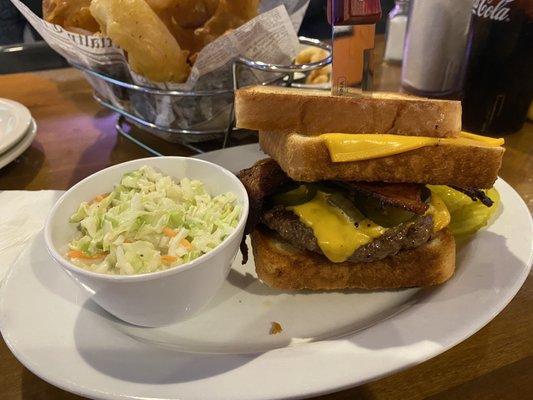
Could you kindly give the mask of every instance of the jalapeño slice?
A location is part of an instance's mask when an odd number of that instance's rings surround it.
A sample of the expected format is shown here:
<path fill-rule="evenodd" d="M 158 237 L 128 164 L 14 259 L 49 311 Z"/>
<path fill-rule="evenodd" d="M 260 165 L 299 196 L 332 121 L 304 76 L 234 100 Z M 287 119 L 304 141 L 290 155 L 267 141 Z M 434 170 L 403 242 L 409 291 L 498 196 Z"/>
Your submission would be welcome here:
<path fill-rule="evenodd" d="M 273 200 L 275 204 L 280 204 L 286 206 L 294 206 L 302 204 L 312 200 L 315 196 L 317 192 L 316 186 L 312 185 L 308 185 L 304 184 L 294 189 L 281 193 L 272 196 L 272 200 Z"/>
<path fill-rule="evenodd" d="M 379 225 L 388 228 L 399 225 L 404 222 L 411 220 L 416 215 L 413 213 L 396 207 L 384 206 L 374 199 L 370 197 L 362 196 L 357 196 L 356 203 L 360 211 L 368 218 Z"/>
<path fill-rule="evenodd" d="M 352 220 L 353 224 L 358 223 L 365 219 L 364 215 L 359 211 L 353 202 L 340 193 L 330 193 L 327 198 L 328 203 L 333 206 L 337 207 L 339 209 Z"/>

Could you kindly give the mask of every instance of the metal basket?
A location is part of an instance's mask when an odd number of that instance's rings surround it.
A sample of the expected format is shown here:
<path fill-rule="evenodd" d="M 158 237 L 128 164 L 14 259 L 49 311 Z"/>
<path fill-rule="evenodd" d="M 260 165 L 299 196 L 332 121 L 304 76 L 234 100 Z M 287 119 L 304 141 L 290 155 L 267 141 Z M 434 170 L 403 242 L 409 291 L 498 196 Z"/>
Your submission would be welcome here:
<path fill-rule="evenodd" d="M 167 141 L 184 144 L 198 151 L 200 149 L 190 144 L 223 138 L 223 148 L 227 145 L 232 135 L 239 135 L 234 128 L 233 108 L 234 92 L 239 86 L 241 74 L 254 70 L 259 71 L 266 78 L 257 83 L 264 85 L 284 85 L 289 86 L 294 82 L 294 72 L 306 73 L 325 66 L 331 63 L 331 46 L 318 40 L 299 36 L 300 44 L 318 47 L 327 51 L 329 56 L 319 61 L 307 64 L 280 65 L 266 63 L 242 57 L 236 59 L 232 66 L 233 89 L 223 89 L 200 91 L 167 90 L 133 84 L 90 69 L 82 65 L 72 64 L 84 73 L 94 89 L 94 98 L 103 106 L 120 114 L 121 118 L 117 124 L 117 130 L 124 136 L 140 145 L 144 145 L 131 137 L 123 127 L 124 123 L 130 123 Z M 167 115 L 179 116 L 171 120 L 166 119 Z M 169 113 L 164 113 L 168 106 Z"/>

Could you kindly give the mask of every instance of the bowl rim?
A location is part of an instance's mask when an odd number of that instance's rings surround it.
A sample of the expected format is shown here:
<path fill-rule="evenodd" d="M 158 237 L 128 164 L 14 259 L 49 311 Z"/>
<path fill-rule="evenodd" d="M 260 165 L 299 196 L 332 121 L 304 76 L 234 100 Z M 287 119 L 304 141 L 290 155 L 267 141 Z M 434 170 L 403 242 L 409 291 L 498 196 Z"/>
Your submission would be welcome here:
<path fill-rule="evenodd" d="M 44 238 L 48 252 L 53 259 L 64 268 L 73 273 L 110 282 L 136 282 L 156 279 L 186 271 L 206 262 L 221 253 L 234 238 L 239 235 L 247 220 L 249 209 L 249 199 L 245 187 L 235 174 L 223 167 L 214 163 L 196 158 L 179 156 L 161 156 L 159 157 L 149 157 L 132 160 L 114 165 L 93 173 L 77 183 L 66 191 L 56 202 L 48 214 L 45 222 L 44 231 Z M 156 159 L 168 159 L 183 160 L 194 163 L 203 164 L 218 171 L 230 179 L 236 182 L 242 193 L 242 209 L 239 221 L 233 232 L 220 243 L 216 248 L 185 264 L 175 266 L 169 269 L 141 274 L 123 275 L 116 275 L 94 272 L 79 267 L 72 263 L 58 252 L 52 243 L 52 229 L 51 225 L 57 212 L 74 190 L 87 184 L 89 180 L 98 175 L 102 175 L 116 169 L 124 167 L 125 165 L 149 162 Z"/>

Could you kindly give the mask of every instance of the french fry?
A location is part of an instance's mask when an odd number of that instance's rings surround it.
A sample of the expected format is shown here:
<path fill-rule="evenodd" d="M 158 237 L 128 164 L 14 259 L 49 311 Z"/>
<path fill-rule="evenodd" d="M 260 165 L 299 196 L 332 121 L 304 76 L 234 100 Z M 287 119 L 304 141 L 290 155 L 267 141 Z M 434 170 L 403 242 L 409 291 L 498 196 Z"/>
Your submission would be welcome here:
<path fill-rule="evenodd" d="M 43 0 L 43 13 L 45 20 L 62 26 L 69 30 L 81 33 L 100 33 L 109 37 L 126 52 L 129 64 L 133 71 L 151 80 L 158 82 L 185 82 L 190 72 L 190 64 L 194 64 L 198 54 L 205 46 L 224 34 L 236 28 L 258 15 L 259 0 Z"/>
<path fill-rule="evenodd" d="M 191 55 L 200 51 L 204 46 L 204 42 L 202 38 L 195 34 L 195 28 L 184 28 L 179 25 L 173 16 L 172 13 L 166 10 L 161 11 L 157 11 L 158 16 L 167 27 L 182 49 L 189 51 Z"/>
<path fill-rule="evenodd" d="M 304 64 L 316 62 L 326 58 L 328 55 L 327 51 L 323 49 L 311 46 L 304 48 L 296 57 L 294 62 L 297 64 Z M 306 84 L 321 84 L 329 82 L 331 73 L 331 67 L 332 66 L 328 65 L 320 69 L 311 71 L 306 78 Z"/>
<path fill-rule="evenodd" d="M 258 15 L 258 8 L 259 0 L 220 0 L 216 10 L 210 19 L 206 21 L 205 25 L 195 31 L 195 34 L 202 38 L 204 45 L 206 45 L 225 33 L 242 25 L 253 18 Z"/>
<path fill-rule="evenodd" d="M 218 6 L 219 0 L 146 0 L 150 7 L 160 15 L 163 13 L 172 17 L 180 27 L 188 29 L 201 27 L 214 13 Z"/>
<path fill-rule="evenodd" d="M 66 29 L 72 31 L 94 33 L 100 29 L 98 24 L 91 14 L 89 8 L 91 0 L 43 0 L 42 9 L 43 7 L 43 17 L 45 21 L 62 26 Z"/>
<path fill-rule="evenodd" d="M 129 64 L 133 70 L 151 80 L 159 82 L 184 82 L 188 77 L 191 68 L 187 63 L 188 51 L 181 49 L 178 43 L 165 25 L 145 0 L 92 0 L 90 7 L 91 13 L 99 24 L 102 34 L 107 35 L 116 44 L 127 52 Z"/>

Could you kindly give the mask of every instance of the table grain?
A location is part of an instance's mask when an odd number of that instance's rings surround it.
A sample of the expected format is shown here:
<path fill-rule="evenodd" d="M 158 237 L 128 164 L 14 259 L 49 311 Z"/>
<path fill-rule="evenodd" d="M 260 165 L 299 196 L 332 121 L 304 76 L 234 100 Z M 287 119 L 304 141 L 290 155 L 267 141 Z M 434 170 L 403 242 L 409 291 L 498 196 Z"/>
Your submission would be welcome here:
<path fill-rule="evenodd" d="M 0 75 L 0 96 L 21 102 L 29 108 L 38 125 L 38 134 L 31 147 L 14 162 L 0 171 L 0 189 L 66 189 L 85 177 L 108 166 L 129 160 L 149 156 L 147 152 L 116 133 L 115 126 L 117 116 L 99 107 L 92 98 L 91 89 L 78 71 L 71 68 L 33 73 Z M 443 354 L 410 369 L 359 387 L 316 398 L 322 400 L 449 399 L 524 399 L 533 392 L 533 282 L 530 278 L 505 310 L 479 332 Z M 43 381 L 21 365 L 10 352 L 4 342 L 0 339 L 0 399 L 79 399 Z M 531 211 L 533 207 L 533 124 L 527 123 L 521 131 L 506 137 L 506 150 L 501 176 L 519 192 Z M 377 76 L 378 87 L 389 89 L 397 87 L 399 79 L 398 68 L 383 65 Z M 165 154 L 190 155 L 191 151 L 184 147 L 172 145 L 144 135 L 144 140 L 150 140 L 153 146 Z"/>

